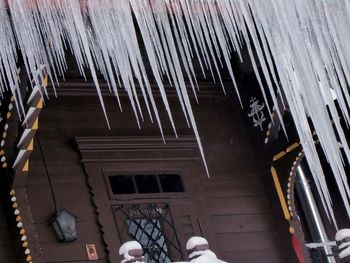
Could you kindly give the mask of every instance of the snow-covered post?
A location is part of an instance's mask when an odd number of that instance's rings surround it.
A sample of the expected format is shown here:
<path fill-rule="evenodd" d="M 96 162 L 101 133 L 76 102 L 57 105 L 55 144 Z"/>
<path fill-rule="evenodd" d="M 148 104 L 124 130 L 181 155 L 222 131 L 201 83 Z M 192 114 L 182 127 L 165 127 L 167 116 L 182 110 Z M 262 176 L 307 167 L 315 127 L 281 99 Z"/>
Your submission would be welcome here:
<path fill-rule="evenodd" d="M 186 245 L 186 249 L 188 253 L 188 257 L 190 262 L 207 263 L 225 263 L 225 262 L 219 259 L 217 259 L 217 257 L 215 253 L 209 249 L 209 244 L 207 240 L 205 238 L 196 236 L 191 238 L 187 241 Z"/>
<path fill-rule="evenodd" d="M 338 255 L 341 260 L 342 263 L 349 262 L 350 262 L 350 229 L 342 229 L 337 232 L 335 237 L 337 245 L 338 251 Z"/>
<path fill-rule="evenodd" d="M 119 251 L 119 255 L 123 256 L 125 258 L 120 262 L 123 263 L 144 263 L 143 260 L 143 250 L 141 245 L 136 241 L 127 241 L 129 242 L 125 242 L 120 248 Z"/>

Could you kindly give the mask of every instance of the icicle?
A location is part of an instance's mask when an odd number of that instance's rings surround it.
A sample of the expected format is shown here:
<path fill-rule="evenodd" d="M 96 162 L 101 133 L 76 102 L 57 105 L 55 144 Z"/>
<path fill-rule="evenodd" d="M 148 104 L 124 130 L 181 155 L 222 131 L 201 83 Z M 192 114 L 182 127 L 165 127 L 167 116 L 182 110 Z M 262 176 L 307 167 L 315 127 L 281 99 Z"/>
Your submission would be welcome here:
<path fill-rule="evenodd" d="M 151 38 L 149 33 L 144 26 L 146 22 L 141 14 L 140 10 L 138 8 L 135 3 L 134 7 L 133 8 L 139 27 L 140 27 L 146 50 L 153 73 L 153 74 L 158 85 L 159 90 L 168 115 L 174 131 L 176 135 L 177 137 L 177 135 L 173 118 L 171 112 L 169 104 L 163 84 L 161 80 L 161 75 L 160 77 L 159 71 L 157 67 L 158 65 L 156 59 L 156 55 L 151 45 L 152 42 L 150 38 Z M 165 61 L 164 57 L 160 60 Z M 152 100 L 152 105 L 154 102 L 154 100 Z M 160 121 L 157 122 L 160 123 Z"/>
<path fill-rule="evenodd" d="M 202 44 L 208 46 L 209 50 L 209 54 L 211 55 L 212 61 L 216 70 L 216 72 L 219 78 L 219 81 L 221 85 L 224 92 L 225 93 L 226 93 L 222 80 L 220 72 L 214 50 L 216 50 L 217 56 L 220 56 L 217 45 L 216 40 L 211 38 L 212 29 L 208 19 L 206 15 L 204 15 L 206 11 L 205 7 L 203 7 L 203 4 L 201 4 L 202 8 L 197 14 L 197 18 L 200 25 L 199 31 L 200 29 L 203 33 L 205 41 L 205 44 Z M 199 1 L 197 0 L 192 1 L 198 5 Z M 221 58 L 219 61 L 222 66 Z M 213 36 L 214 38 L 214 33 Z M 213 47 L 214 44 L 214 49 Z"/>
<path fill-rule="evenodd" d="M 198 100 L 196 91 L 192 78 L 191 74 L 195 75 L 194 74 L 193 67 L 189 53 L 188 49 L 189 49 L 184 41 L 181 42 L 180 39 L 183 39 L 184 36 L 180 37 L 177 27 L 174 20 L 174 15 L 176 18 L 178 22 L 179 18 L 177 14 L 178 14 L 179 10 L 175 10 L 175 14 L 173 13 L 172 8 L 169 2 L 169 0 L 166 0 L 165 2 L 168 9 L 167 9 L 170 14 L 170 18 L 175 37 L 176 38 L 174 38 L 177 44 L 177 47 L 179 51 L 182 62 L 182 64 L 184 67 L 187 75 L 194 95 L 197 102 L 198 104 Z M 195 80 L 195 85 L 198 86 L 196 79 Z"/>
<path fill-rule="evenodd" d="M 70 36 L 74 36 L 78 41 L 76 48 L 81 52 L 78 53 L 84 53 L 92 75 L 93 80 L 95 84 L 97 92 L 102 108 L 108 127 L 110 127 L 107 115 L 102 96 L 98 81 L 93 62 L 90 50 L 89 43 L 81 12 L 79 0 L 64 0 L 64 6 L 65 14 L 70 17 L 72 22 L 75 27 L 75 35 L 72 31 Z"/>
<path fill-rule="evenodd" d="M 180 0 L 180 4 L 186 21 L 187 28 L 189 31 L 190 37 L 194 47 L 195 52 L 201 68 L 204 79 L 206 76 L 202 63 L 202 59 L 199 53 L 197 45 L 197 40 L 195 37 L 194 32 L 188 8 L 185 2 L 185 0 Z"/>
<path fill-rule="evenodd" d="M 350 162 L 350 149 L 339 121 L 343 118 L 348 127 L 350 123 L 350 93 L 348 89 L 350 81 L 350 31 L 348 27 L 350 20 L 350 5 L 348 0 L 294 0 L 151 0 L 88 0 L 82 2 L 78 0 L 33 0 L 29 1 L 15 0 L 8 1 L 0 0 L 0 97 L 9 89 L 15 97 L 18 113 L 24 110 L 18 81 L 17 60 L 17 47 L 21 51 L 26 72 L 33 81 L 32 86 L 41 84 L 42 76 L 38 76 L 37 71 L 43 64 L 53 84 L 54 92 L 58 74 L 63 77 L 68 65 L 65 58 L 67 47 L 73 53 L 80 72 L 86 80 L 85 68 L 89 67 L 104 114 L 107 118 L 96 70 L 100 71 L 106 80 L 109 89 L 116 97 L 121 110 L 119 95 L 121 87 L 125 90 L 130 101 L 138 126 L 143 118 L 143 108 L 145 107 L 151 120 L 155 119 L 163 136 L 162 125 L 144 63 L 134 22 L 133 15 L 139 28 L 150 67 L 175 134 L 176 130 L 163 79 L 168 80 L 172 89 L 176 91 L 187 124 L 192 127 L 204 162 L 204 152 L 201 144 L 192 109 L 185 80 L 186 75 L 195 97 L 198 87 L 192 60 L 197 58 L 204 77 L 206 68 L 223 85 L 220 73 L 221 67 L 225 64 L 233 83 L 233 87 L 239 95 L 231 63 L 231 50 L 235 51 L 242 62 L 241 47 L 247 48 L 259 84 L 268 109 L 274 105 L 278 115 L 282 119 L 276 96 L 281 97 L 283 106 L 290 109 L 323 205 L 329 217 L 335 222 L 332 204 L 310 126 L 311 121 L 330 166 L 350 218 L 350 191 L 343 165 Z M 338 140 L 343 147 L 343 154 L 338 147 Z M 334 99 L 339 103 L 339 113 Z M 263 76 L 267 86 L 263 87 Z M 272 106 L 267 102 L 272 99 Z"/>
<path fill-rule="evenodd" d="M 15 41 L 10 21 L 4 0 L 0 0 L 0 74 L 0 94 L 2 98 L 4 91 L 10 90 L 15 97 L 17 112 L 20 114 L 24 113 L 21 95 L 19 91 L 19 87 L 17 79 L 17 67 L 16 62 L 17 56 L 16 52 Z"/>

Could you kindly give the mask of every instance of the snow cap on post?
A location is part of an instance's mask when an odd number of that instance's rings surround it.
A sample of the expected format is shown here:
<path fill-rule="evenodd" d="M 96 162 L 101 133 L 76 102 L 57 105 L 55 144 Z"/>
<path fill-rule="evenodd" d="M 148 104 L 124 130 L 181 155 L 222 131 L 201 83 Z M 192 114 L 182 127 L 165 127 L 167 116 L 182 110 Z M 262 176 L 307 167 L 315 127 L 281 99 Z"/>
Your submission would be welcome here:
<path fill-rule="evenodd" d="M 350 229 L 340 229 L 336 234 L 335 238 L 338 250 L 338 254 L 339 258 L 344 259 L 350 259 Z"/>
<path fill-rule="evenodd" d="M 188 253 L 189 262 L 198 263 L 228 263 L 219 259 L 218 259 L 215 253 L 209 249 L 209 244 L 208 242 L 205 238 L 196 236 L 189 239 L 186 244 L 186 249 Z"/>
<path fill-rule="evenodd" d="M 139 262 L 141 262 L 143 258 L 143 250 L 141 245 L 136 241 L 127 241 L 129 242 L 125 242 L 120 248 L 119 251 L 119 255 L 123 256 L 125 258 L 120 262 L 124 263 Z"/>
<path fill-rule="evenodd" d="M 194 236 L 189 239 L 186 244 L 186 250 L 192 250 L 200 246 L 204 248 L 205 247 L 207 248 L 205 249 L 200 249 L 203 250 L 209 249 L 209 245 L 207 240 L 206 239 L 202 237 Z"/>

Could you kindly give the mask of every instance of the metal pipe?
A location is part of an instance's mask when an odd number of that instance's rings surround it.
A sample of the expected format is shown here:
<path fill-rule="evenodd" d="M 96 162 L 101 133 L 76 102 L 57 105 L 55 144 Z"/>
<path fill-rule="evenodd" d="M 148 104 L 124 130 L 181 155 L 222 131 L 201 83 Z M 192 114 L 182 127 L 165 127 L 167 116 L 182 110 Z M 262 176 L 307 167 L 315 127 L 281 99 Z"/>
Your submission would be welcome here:
<path fill-rule="evenodd" d="M 310 230 L 311 236 L 314 242 L 326 243 L 330 241 L 329 240 L 321 217 L 315 200 L 312 192 L 310 186 L 308 179 L 303 170 L 300 164 L 297 169 L 296 178 L 296 184 L 295 186 L 299 197 L 301 201 L 300 202 L 306 218 L 307 224 Z M 324 246 L 322 250 L 323 250 L 325 254 L 324 257 L 327 263 L 336 263 L 333 253 L 332 249 L 328 246 Z"/>

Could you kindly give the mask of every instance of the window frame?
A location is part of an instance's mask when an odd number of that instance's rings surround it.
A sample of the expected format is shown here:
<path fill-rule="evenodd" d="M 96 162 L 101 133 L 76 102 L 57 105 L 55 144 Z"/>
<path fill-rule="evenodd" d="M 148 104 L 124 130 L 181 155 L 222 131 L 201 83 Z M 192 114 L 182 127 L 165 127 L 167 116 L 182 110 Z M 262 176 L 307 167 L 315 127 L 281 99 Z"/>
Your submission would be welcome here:
<path fill-rule="evenodd" d="M 133 236 L 129 231 L 129 224 L 128 219 L 132 222 L 145 219 L 148 220 L 157 219 L 159 223 L 159 229 L 161 233 L 164 238 L 164 242 L 166 246 L 167 250 L 167 255 L 171 262 L 181 260 L 179 261 L 184 261 L 184 252 L 181 248 L 178 231 L 172 214 L 171 204 L 166 201 L 157 201 L 156 202 L 134 203 L 128 203 L 112 205 L 112 208 L 114 219 L 115 220 L 121 242 L 123 242 L 131 239 L 139 242 L 143 247 L 143 244 L 135 238 Z M 148 214 L 144 213 L 144 212 L 131 215 L 126 212 L 130 209 L 136 210 L 136 211 L 145 209 L 149 211 L 154 209 L 157 210 L 160 208 L 162 212 L 158 213 L 159 212 Z M 142 228 L 140 232 L 144 232 Z"/>
<path fill-rule="evenodd" d="M 144 199 L 156 199 L 179 198 L 183 198 L 188 197 L 187 189 L 182 170 L 133 170 L 135 171 L 130 170 L 124 171 L 126 170 L 113 171 L 109 170 L 107 171 L 103 171 L 103 176 L 108 194 L 110 200 L 121 200 Z M 114 194 L 109 179 L 110 176 L 131 176 L 133 184 L 136 193 L 128 194 Z M 160 192 L 158 193 L 139 193 L 137 187 L 135 176 L 139 175 L 155 175 Z M 160 180 L 159 175 L 167 175 L 171 175 L 175 174 L 179 176 L 181 180 L 183 188 L 183 192 L 163 192 Z"/>

